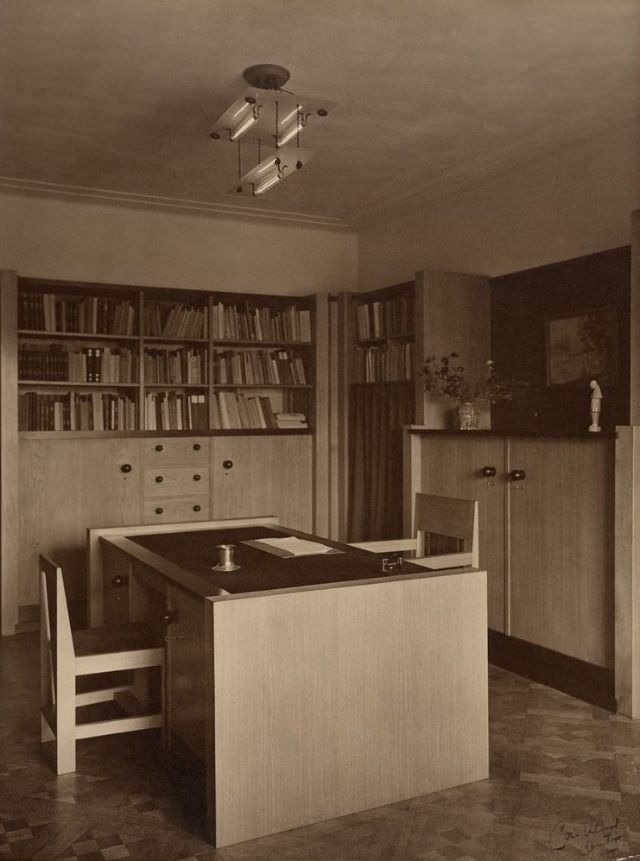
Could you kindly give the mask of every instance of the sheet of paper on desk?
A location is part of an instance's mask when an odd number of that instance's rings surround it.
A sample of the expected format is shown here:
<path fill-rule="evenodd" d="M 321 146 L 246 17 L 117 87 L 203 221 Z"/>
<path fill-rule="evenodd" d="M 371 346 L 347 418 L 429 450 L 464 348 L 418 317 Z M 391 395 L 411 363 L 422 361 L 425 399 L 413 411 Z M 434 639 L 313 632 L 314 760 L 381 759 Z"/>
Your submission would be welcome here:
<path fill-rule="evenodd" d="M 342 552 L 320 543 L 291 536 L 280 538 L 269 538 L 259 539 L 243 542 L 253 547 L 285 557 L 291 557 L 326 554 L 333 554 Z"/>

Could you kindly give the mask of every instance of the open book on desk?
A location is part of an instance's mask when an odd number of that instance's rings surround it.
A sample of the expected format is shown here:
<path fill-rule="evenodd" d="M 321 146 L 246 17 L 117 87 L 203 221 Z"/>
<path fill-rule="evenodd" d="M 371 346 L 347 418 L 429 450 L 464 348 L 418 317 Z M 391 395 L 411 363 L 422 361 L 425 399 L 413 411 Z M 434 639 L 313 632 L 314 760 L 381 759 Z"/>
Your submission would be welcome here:
<path fill-rule="evenodd" d="M 241 543 L 283 558 L 291 558 L 314 555 L 331 555 L 340 554 L 344 551 L 330 547 L 319 542 L 302 539 L 291 536 L 280 538 L 268 538 L 242 541 Z"/>

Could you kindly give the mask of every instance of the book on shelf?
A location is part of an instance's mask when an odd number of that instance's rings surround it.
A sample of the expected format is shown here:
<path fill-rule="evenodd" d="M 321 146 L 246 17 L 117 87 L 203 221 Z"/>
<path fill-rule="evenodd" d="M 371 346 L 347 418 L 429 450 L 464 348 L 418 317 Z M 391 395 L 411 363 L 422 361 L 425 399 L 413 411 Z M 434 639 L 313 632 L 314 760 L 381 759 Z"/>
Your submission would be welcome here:
<path fill-rule="evenodd" d="M 311 313 L 309 309 L 298 307 L 294 305 L 278 308 L 263 306 L 256 306 L 250 303 L 230 303 L 219 301 L 212 306 L 212 333 L 215 340 L 290 342 L 311 343 Z"/>
<path fill-rule="evenodd" d="M 204 393 L 188 393 L 176 391 L 162 391 L 160 392 L 146 392 L 144 400 L 144 426 L 146 430 L 154 431 L 161 430 L 207 430 L 209 425 L 207 397 Z"/>
<path fill-rule="evenodd" d="M 22 291 L 19 296 L 18 305 L 18 321 L 20 329 L 42 331 L 52 333 L 72 333 L 101 334 L 133 336 L 135 327 L 135 310 L 132 301 L 111 297 L 68 295 L 60 293 L 41 293 Z"/>
<path fill-rule="evenodd" d="M 207 351 L 203 348 L 193 348 L 157 347 L 145 347 L 144 356 L 144 383 L 176 385 L 184 384 L 205 385 L 207 378 Z"/>
<path fill-rule="evenodd" d="M 358 340 L 368 340 L 386 337 L 411 336 L 413 329 L 413 301 L 411 295 L 401 295 L 392 298 L 362 302 L 356 306 L 356 328 Z"/>
<path fill-rule="evenodd" d="M 358 347 L 357 352 L 358 375 L 359 379 L 365 382 L 387 382 L 409 380 L 413 379 L 413 345 L 409 342 L 389 342 L 384 344 L 366 347 Z"/>
<path fill-rule="evenodd" d="M 137 426 L 137 414 L 135 401 L 126 395 L 113 393 L 91 391 L 93 392 L 61 392 L 53 394 L 46 394 L 38 392 L 27 392 L 19 394 L 18 403 L 18 425 L 20 431 L 122 431 L 135 430 Z"/>
<path fill-rule="evenodd" d="M 138 361 L 137 352 L 125 347 L 77 347 L 58 343 L 52 344 L 20 343 L 18 351 L 18 375 L 20 381 L 44 381 L 93 382 L 107 384 L 136 382 L 138 374 Z"/>
<path fill-rule="evenodd" d="M 251 350 L 215 350 L 212 363 L 214 384 L 226 385 L 230 384 L 267 385 L 307 385 L 307 377 L 303 358 L 290 350 Z"/>
<path fill-rule="evenodd" d="M 283 429 L 308 428 L 308 424 L 306 416 L 304 413 L 276 413 L 275 418 L 276 424 L 278 428 Z"/>
<path fill-rule="evenodd" d="M 184 303 L 177 303 L 169 304 L 157 301 L 150 301 L 145 304 L 144 313 L 144 332 L 147 337 L 158 337 L 196 339 L 206 338 L 208 331 L 208 307 Z"/>
<path fill-rule="evenodd" d="M 251 395 L 230 391 L 219 391 L 214 394 L 212 414 L 214 429 L 261 429 L 304 428 L 308 427 L 305 415 L 301 413 L 275 413 L 270 396 L 263 395 Z"/>

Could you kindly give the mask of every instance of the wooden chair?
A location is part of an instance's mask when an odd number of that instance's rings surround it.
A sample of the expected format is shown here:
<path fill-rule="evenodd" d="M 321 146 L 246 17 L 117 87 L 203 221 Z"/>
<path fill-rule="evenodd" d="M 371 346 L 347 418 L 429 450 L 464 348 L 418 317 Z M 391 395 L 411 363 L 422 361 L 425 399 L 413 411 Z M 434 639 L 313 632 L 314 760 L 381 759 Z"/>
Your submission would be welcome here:
<path fill-rule="evenodd" d="M 164 648 L 148 627 L 140 624 L 129 624 L 111 628 L 100 628 L 72 631 L 61 567 L 46 557 L 40 555 L 41 643 L 41 739 L 43 743 L 55 739 L 56 771 L 60 774 L 76 771 L 75 742 L 80 739 L 163 726 L 162 712 L 141 715 L 141 705 L 133 692 L 146 694 L 143 670 L 158 666 L 163 679 Z M 76 679 L 89 675 L 133 670 L 133 684 L 124 684 L 83 693 L 76 693 Z M 85 723 L 76 722 L 77 707 L 114 700 L 130 715 Z"/>
<path fill-rule="evenodd" d="M 395 539 L 383 541 L 372 541 L 355 543 L 350 546 L 378 553 L 398 553 L 415 550 L 416 558 L 411 558 L 412 562 L 436 570 L 454 567 L 468 566 L 479 567 L 478 502 L 474 500 L 455 498 L 417 492 L 415 501 L 414 528 L 417 536 L 412 539 Z M 437 544 L 443 538 L 450 539 L 456 544 L 455 549 L 444 552 L 432 553 L 432 546 Z"/>

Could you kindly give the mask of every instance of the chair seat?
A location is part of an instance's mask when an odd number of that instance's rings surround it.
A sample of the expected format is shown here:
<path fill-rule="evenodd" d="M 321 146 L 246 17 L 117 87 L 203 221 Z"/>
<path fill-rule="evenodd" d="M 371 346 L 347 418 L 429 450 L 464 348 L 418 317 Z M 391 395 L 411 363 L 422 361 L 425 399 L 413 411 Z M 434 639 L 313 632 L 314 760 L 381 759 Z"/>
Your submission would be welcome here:
<path fill-rule="evenodd" d="M 73 643 L 75 652 L 78 657 L 84 656 L 162 647 L 162 637 L 149 626 L 141 623 L 130 623 L 112 627 L 76 630 L 72 631 Z"/>

